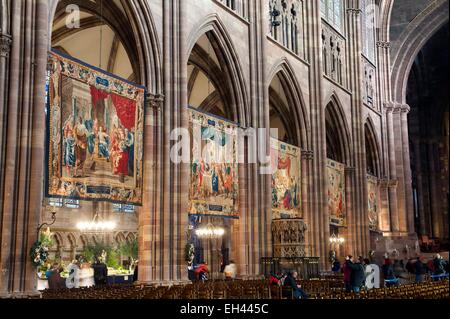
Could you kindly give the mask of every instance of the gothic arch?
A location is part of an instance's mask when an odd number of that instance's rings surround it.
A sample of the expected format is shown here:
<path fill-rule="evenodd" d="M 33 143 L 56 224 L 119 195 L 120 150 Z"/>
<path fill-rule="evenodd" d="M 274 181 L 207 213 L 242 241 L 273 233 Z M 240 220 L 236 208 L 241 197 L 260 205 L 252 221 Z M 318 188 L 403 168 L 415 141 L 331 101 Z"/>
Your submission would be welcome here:
<path fill-rule="evenodd" d="M 124 42 L 128 53 L 135 61 L 138 73 L 136 76 L 139 80 L 140 84 L 145 85 L 152 94 L 161 94 L 163 85 L 162 80 L 162 72 L 159 42 L 157 36 L 156 28 L 150 10 L 148 1 L 142 0 L 130 0 L 126 1 L 120 0 L 120 3 L 123 7 L 125 14 L 120 19 L 114 13 L 112 7 L 116 4 L 112 1 L 103 0 L 106 15 L 105 22 L 113 28 L 119 35 Z M 60 18 L 61 12 L 57 11 L 59 3 L 64 8 L 64 4 L 71 5 L 78 5 L 80 9 L 94 14 L 98 14 L 100 5 L 90 1 L 78 0 L 52 0 L 49 4 L 49 23 L 48 27 L 49 41 L 48 47 L 50 48 L 52 35 L 52 27 L 54 20 Z"/>
<path fill-rule="evenodd" d="M 279 109 L 279 113 L 288 130 L 289 130 L 295 144 L 305 150 L 310 149 L 310 142 L 309 138 L 310 134 L 310 126 L 308 120 L 308 114 L 305 106 L 306 106 L 301 89 L 294 72 L 288 60 L 282 57 L 275 65 L 272 69 L 269 75 L 269 91 L 273 79 L 277 76 L 282 84 L 284 92 L 288 101 L 287 110 Z M 271 101 L 276 106 L 283 107 L 282 103 L 275 101 Z M 269 94 L 271 100 L 274 98 L 274 94 Z"/>
<path fill-rule="evenodd" d="M 370 171 L 370 174 L 375 176 L 379 178 L 381 177 L 381 163 L 380 156 L 381 152 L 380 147 L 376 133 L 376 131 L 372 119 L 368 116 L 364 126 L 365 136 L 365 145 L 367 162 L 368 172 Z"/>
<path fill-rule="evenodd" d="M 349 166 L 351 166 L 351 138 L 349 129 L 341 103 L 334 93 L 329 100 L 325 109 L 326 119 L 326 133 L 327 153 L 327 157 L 331 153 L 335 153 L 330 158 Z"/>
<path fill-rule="evenodd" d="M 248 95 L 243 75 L 243 71 L 237 54 L 235 48 L 227 31 L 217 14 L 210 14 L 203 21 L 194 28 L 188 38 L 188 50 L 186 53 L 186 60 L 188 62 L 196 44 L 201 37 L 206 34 L 213 46 L 213 49 L 219 60 L 220 67 L 225 69 L 226 81 L 229 86 L 230 102 L 229 106 L 232 110 L 234 121 L 245 127 L 250 123 L 250 119 L 248 109 Z"/>
<path fill-rule="evenodd" d="M 390 35 L 391 15 L 394 3 L 394 1 L 392 0 L 382 0 L 377 2 L 379 2 L 379 21 L 380 27 L 378 30 L 378 40 L 381 41 L 385 42 L 389 41 Z"/>
<path fill-rule="evenodd" d="M 393 57 L 391 81 L 392 85 L 392 97 L 394 101 L 405 104 L 406 102 L 406 92 L 409 75 L 415 59 L 419 52 L 432 36 L 443 26 L 449 21 L 448 12 L 448 0 L 437 0 L 432 3 L 413 20 L 404 31 L 397 42 L 396 46 L 391 49 L 391 53 Z"/>

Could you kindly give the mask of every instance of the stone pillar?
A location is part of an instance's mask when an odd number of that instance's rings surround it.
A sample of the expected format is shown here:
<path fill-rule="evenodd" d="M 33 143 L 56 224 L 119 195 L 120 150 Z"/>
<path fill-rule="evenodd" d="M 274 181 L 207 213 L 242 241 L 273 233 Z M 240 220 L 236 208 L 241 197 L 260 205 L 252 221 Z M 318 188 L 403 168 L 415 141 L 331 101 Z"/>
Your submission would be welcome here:
<path fill-rule="evenodd" d="M 320 268 L 324 270 L 328 268 L 328 253 L 329 243 L 328 239 L 330 235 L 329 222 L 329 216 L 327 206 L 327 188 L 326 165 L 327 160 L 326 151 L 325 107 L 323 104 L 323 64 L 321 46 L 322 25 L 319 1 L 308 1 L 306 10 L 308 23 L 307 48 L 310 50 L 308 54 L 310 58 L 310 70 L 309 74 L 310 92 L 311 145 L 314 152 L 314 157 L 311 163 L 311 175 L 309 189 L 311 201 L 310 209 L 313 215 L 312 235 L 315 255 L 320 258 Z"/>
<path fill-rule="evenodd" d="M 313 233 L 320 230 L 315 228 L 316 222 L 316 217 L 311 208 L 310 195 L 310 181 L 312 173 L 311 168 L 312 161 L 314 156 L 312 151 L 303 151 L 302 154 L 301 169 L 302 173 L 301 174 L 302 186 L 301 190 L 302 194 L 302 207 L 303 217 L 307 226 L 310 230 L 306 232 L 305 241 L 308 256 L 317 256 L 318 252 L 313 249 L 314 243 Z"/>
<path fill-rule="evenodd" d="M 415 232 L 414 206 L 412 186 L 412 176 L 410 158 L 409 136 L 408 121 L 408 115 L 410 111 L 410 107 L 407 105 L 401 105 L 401 120 L 402 134 L 403 156 L 404 177 L 404 181 L 406 208 L 407 231 L 410 235 Z"/>
<path fill-rule="evenodd" d="M 160 129 L 161 109 L 164 102 L 164 96 L 160 95 L 148 94 L 146 101 L 145 112 L 146 116 L 145 121 L 144 144 L 145 142 L 144 165 L 144 189 L 143 206 L 139 212 L 138 246 L 139 256 L 139 277 L 138 279 L 140 283 L 150 283 L 156 275 L 155 271 L 156 267 L 155 258 L 156 254 L 155 237 L 155 228 L 156 222 L 154 213 L 156 208 L 155 202 L 157 194 L 157 191 L 154 186 L 157 179 L 157 168 L 158 162 L 155 154 L 157 154 L 157 133 Z"/>
<path fill-rule="evenodd" d="M 395 145 L 394 143 L 395 151 L 395 161 L 397 185 L 397 193 L 398 205 L 397 205 L 399 224 L 399 231 L 403 234 L 407 234 L 407 220 L 406 203 L 405 180 L 404 157 L 404 144 L 402 132 L 402 109 L 401 105 L 394 104 L 393 114 L 394 128 L 394 133 Z"/>
<path fill-rule="evenodd" d="M 5 296 L 23 297 L 36 294 L 37 283 L 36 270 L 31 263 L 29 252 L 32 245 L 38 238 L 37 232 L 42 206 L 42 191 L 45 136 L 45 105 L 44 97 L 47 60 L 48 20 L 48 9 L 46 1 L 11 1 L 10 11 L 6 12 L 11 19 L 10 37 L 2 37 L 2 50 L 4 56 L 12 38 L 12 43 L 8 71 L 2 70 L 2 81 L 7 80 L 7 88 L 3 89 L 1 107 L 3 126 L 6 122 L 8 127 L 2 127 L 4 141 L 2 148 L 1 184 L 3 185 L 1 196 L 0 235 L 0 295 Z M 6 66 L 5 57 L 1 57 L 2 62 Z"/>
<path fill-rule="evenodd" d="M 7 100 L 9 77 L 8 71 L 9 67 L 9 59 L 12 42 L 12 37 L 6 33 L 5 35 L 0 28 L 0 143 L 0 205 L 3 207 L 4 196 L 3 198 L 4 188 L 5 160 L 6 156 L 5 139 L 6 132 Z M 8 288 L 9 283 L 10 269 L 8 264 L 10 256 L 10 244 L 9 242 L 11 230 L 11 221 L 12 215 L 3 214 L 3 208 L 0 217 L 0 297 L 7 296 L 10 292 Z"/>
<path fill-rule="evenodd" d="M 361 24 L 362 2 L 359 0 L 347 0 L 347 10 L 346 15 L 348 30 L 348 38 L 347 42 L 348 52 L 348 70 L 349 88 L 352 93 L 351 98 L 351 107 L 352 113 L 351 120 L 352 144 L 350 148 L 351 152 L 349 161 L 346 165 L 351 165 L 355 169 L 353 181 L 351 185 L 353 193 L 351 212 L 353 215 L 353 229 L 349 228 L 349 232 L 353 234 L 357 252 L 364 255 L 368 253 L 370 242 L 369 223 L 367 207 L 367 184 L 366 177 L 367 171 L 365 141 L 365 131 L 364 127 L 365 121 L 363 111 L 364 106 L 363 101 L 363 95 L 361 86 L 362 70 L 362 40 Z"/>
<path fill-rule="evenodd" d="M 422 235 L 429 235 L 429 216 L 428 209 L 425 209 L 424 200 L 423 174 L 422 170 L 421 149 L 421 144 L 420 140 L 416 139 L 413 144 L 415 156 L 416 178 L 416 184 L 418 197 L 417 198 L 417 202 L 419 218 L 419 233 Z"/>
<path fill-rule="evenodd" d="M 440 172 L 436 169 L 437 163 L 436 154 L 438 154 L 437 143 L 434 141 L 430 141 L 427 146 L 428 146 L 428 151 L 429 174 L 430 182 L 429 184 L 431 196 L 430 200 L 431 204 L 432 232 L 432 236 L 436 238 L 442 238 L 443 232 L 443 215 L 441 209 L 441 204 L 442 199 L 440 198 L 441 194 L 439 187 L 439 180 Z"/>
<path fill-rule="evenodd" d="M 389 178 L 390 180 L 388 188 L 389 197 L 390 219 L 391 232 L 398 233 L 400 229 L 399 228 L 398 204 L 397 191 L 397 179 L 395 145 L 394 127 L 393 116 L 393 107 L 391 103 L 386 103 L 385 105 L 387 128 L 388 141 L 389 163 Z"/>
<path fill-rule="evenodd" d="M 380 204 L 379 225 L 379 229 L 383 232 L 391 232 L 390 223 L 389 199 L 389 193 L 388 182 L 390 182 L 386 179 L 382 179 L 379 184 L 380 186 Z"/>
<path fill-rule="evenodd" d="M 348 167 L 345 171 L 345 209 L 347 217 L 347 227 L 344 235 L 346 240 L 345 245 L 346 255 L 350 254 L 355 255 L 359 255 L 360 247 L 361 243 L 358 239 L 357 228 L 357 217 L 355 213 L 354 206 L 355 195 L 353 187 L 355 178 L 355 168 Z"/>

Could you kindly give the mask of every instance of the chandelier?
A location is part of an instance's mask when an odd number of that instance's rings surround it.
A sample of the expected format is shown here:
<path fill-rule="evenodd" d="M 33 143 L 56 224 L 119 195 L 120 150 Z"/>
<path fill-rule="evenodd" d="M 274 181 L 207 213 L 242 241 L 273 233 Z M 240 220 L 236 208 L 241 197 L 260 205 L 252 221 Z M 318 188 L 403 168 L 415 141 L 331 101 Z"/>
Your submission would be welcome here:
<path fill-rule="evenodd" d="M 198 237 L 201 238 L 219 238 L 223 237 L 225 233 L 225 229 L 221 227 L 216 227 L 210 223 L 206 226 L 198 228 L 195 232 Z"/>
<path fill-rule="evenodd" d="M 344 243 L 345 241 L 345 239 L 343 237 L 339 236 L 337 236 L 333 233 L 329 240 L 331 244 L 338 244 L 340 245 Z"/>
<path fill-rule="evenodd" d="M 116 223 L 112 221 L 103 221 L 99 220 L 98 214 L 97 212 L 92 220 L 93 221 L 82 221 L 77 223 L 77 229 L 81 231 L 82 232 L 89 232 L 96 233 L 109 232 L 113 231 L 116 227 Z"/>

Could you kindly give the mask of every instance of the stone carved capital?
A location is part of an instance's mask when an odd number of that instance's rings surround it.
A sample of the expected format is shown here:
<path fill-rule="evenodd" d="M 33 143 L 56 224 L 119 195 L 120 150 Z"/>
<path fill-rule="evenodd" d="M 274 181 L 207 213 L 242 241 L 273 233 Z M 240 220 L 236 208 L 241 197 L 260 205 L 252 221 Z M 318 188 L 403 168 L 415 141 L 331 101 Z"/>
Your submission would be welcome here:
<path fill-rule="evenodd" d="M 362 9 L 358 8 L 347 8 L 347 12 L 348 14 L 357 16 L 361 14 L 362 13 Z"/>
<path fill-rule="evenodd" d="M 394 108 L 394 104 L 390 102 L 384 102 L 383 105 L 384 108 L 387 113 L 393 112 L 395 107 Z"/>
<path fill-rule="evenodd" d="M 8 58 L 10 54 L 12 42 L 12 36 L 7 34 L 4 34 L 0 32 L 0 57 Z"/>
<path fill-rule="evenodd" d="M 164 95 L 160 94 L 156 94 L 148 93 L 146 97 L 146 107 L 154 109 L 158 111 L 161 110 L 162 107 L 164 102 Z"/>
<path fill-rule="evenodd" d="M 381 179 L 379 181 L 379 186 L 382 188 L 388 188 L 389 184 L 389 179 L 385 178 Z"/>
<path fill-rule="evenodd" d="M 396 179 L 392 179 L 388 180 L 388 187 L 390 188 L 394 188 L 398 186 L 398 180 Z"/>
<path fill-rule="evenodd" d="M 405 114 L 409 114 L 411 110 L 411 107 L 408 105 L 407 104 L 403 104 L 402 106 L 401 104 L 401 112 Z"/>
<path fill-rule="evenodd" d="M 313 160 L 314 156 L 314 152 L 309 150 L 310 151 L 303 151 L 301 152 L 302 158 L 302 159 L 310 161 Z"/>
<path fill-rule="evenodd" d="M 388 49 L 391 47 L 390 42 L 380 41 L 379 41 L 376 43 L 377 47 L 381 48 Z"/>

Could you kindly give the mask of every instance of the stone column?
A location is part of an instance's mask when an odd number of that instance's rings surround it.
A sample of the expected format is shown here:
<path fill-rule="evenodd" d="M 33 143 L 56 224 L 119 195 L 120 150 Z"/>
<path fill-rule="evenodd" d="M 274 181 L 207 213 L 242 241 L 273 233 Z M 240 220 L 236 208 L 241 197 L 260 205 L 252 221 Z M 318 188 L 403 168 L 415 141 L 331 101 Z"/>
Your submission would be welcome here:
<path fill-rule="evenodd" d="M 389 163 L 389 180 L 390 180 L 388 188 L 389 196 L 390 219 L 391 232 L 398 233 L 400 229 L 399 228 L 398 204 L 397 191 L 397 179 L 395 145 L 394 127 L 393 116 L 393 107 L 391 103 L 386 103 L 385 105 L 387 128 L 388 141 Z"/>
<path fill-rule="evenodd" d="M 139 212 L 138 242 L 139 258 L 139 277 L 138 279 L 140 283 L 149 283 L 156 277 L 156 263 L 155 228 L 156 224 L 155 215 L 157 190 L 155 187 L 158 160 L 155 154 L 157 154 L 157 133 L 160 129 L 161 109 L 164 102 L 164 96 L 160 95 L 148 94 L 146 101 L 145 109 L 146 119 L 145 117 L 144 148 L 144 180 L 145 178 L 144 187 L 143 206 Z"/>
<path fill-rule="evenodd" d="M 305 243 L 307 247 L 307 252 L 308 256 L 317 256 L 318 252 L 313 249 L 314 244 L 313 233 L 320 230 L 315 228 L 317 218 L 311 209 L 310 195 L 310 182 L 312 173 L 311 170 L 312 161 L 314 156 L 312 151 L 302 151 L 301 172 L 301 176 L 302 184 L 301 188 L 302 196 L 302 207 L 303 217 L 307 226 L 310 230 L 306 232 Z"/>
<path fill-rule="evenodd" d="M 359 250 L 357 237 L 357 233 L 356 229 L 357 225 L 357 217 L 354 210 L 354 190 L 353 188 L 355 176 L 355 168 L 347 167 L 345 170 L 345 209 L 347 221 L 347 227 L 344 235 L 346 240 L 345 244 L 346 254 L 358 255 L 358 250 Z"/>
<path fill-rule="evenodd" d="M 389 196 L 388 179 L 383 179 L 381 180 L 380 181 L 380 204 L 379 225 L 379 229 L 383 232 L 391 232 L 390 223 L 389 198 Z"/>
<path fill-rule="evenodd" d="M 407 105 L 401 105 L 401 117 L 402 133 L 403 155 L 404 179 L 405 196 L 406 206 L 406 211 L 405 209 L 407 224 L 407 230 L 410 235 L 415 232 L 414 206 L 412 186 L 412 176 L 410 158 L 409 136 L 408 121 L 408 115 L 410 111 L 410 107 Z"/>
<path fill-rule="evenodd" d="M 322 28 L 320 5 L 320 1 L 306 1 L 306 9 L 308 25 L 307 36 L 307 46 L 309 50 L 310 62 L 309 82 L 310 84 L 310 110 L 311 132 L 311 147 L 314 151 L 314 157 L 311 163 L 311 175 L 309 192 L 310 192 L 311 203 L 310 208 L 314 215 L 312 229 L 312 235 L 315 255 L 320 258 L 320 268 L 324 270 L 328 268 L 328 253 L 329 243 L 328 239 L 330 235 L 329 224 L 329 216 L 327 206 L 326 145 L 325 109 L 322 90 L 323 84 L 323 65 L 321 48 L 322 46 L 321 40 Z"/>
<path fill-rule="evenodd" d="M 3 207 L 4 179 L 5 170 L 6 146 L 5 140 L 6 132 L 7 100 L 9 77 L 8 71 L 10 51 L 11 51 L 12 39 L 11 35 L 5 34 L 0 28 L 0 143 L 0 207 Z M 10 269 L 8 265 L 9 257 L 9 238 L 11 230 L 10 225 L 12 216 L 4 214 L 2 208 L 2 214 L 0 214 L 0 293 L 0 297 L 9 295 L 8 285 Z"/>
<path fill-rule="evenodd" d="M 407 222 L 406 203 L 405 180 L 404 157 L 404 145 L 402 130 L 402 107 L 398 104 L 394 104 L 393 114 L 395 145 L 394 143 L 395 151 L 395 162 L 397 178 L 397 191 L 398 207 L 397 205 L 398 212 L 399 226 L 399 230 L 403 235 L 407 234 Z"/>
<path fill-rule="evenodd" d="M 418 195 L 417 199 L 419 218 L 419 223 L 420 227 L 419 231 L 421 235 L 429 235 L 429 224 L 428 226 L 429 216 L 428 209 L 425 209 L 424 200 L 424 195 L 423 178 L 421 154 L 421 144 L 420 140 L 416 139 L 413 144 L 415 155 L 416 153 L 415 159 L 416 175 L 417 193 Z"/>
<path fill-rule="evenodd" d="M 353 225 L 353 229 L 349 228 L 349 232 L 352 232 L 358 253 L 364 255 L 368 253 L 370 242 L 370 238 L 367 205 L 367 184 L 366 177 L 367 171 L 365 141 L 364 117 L 363 110 L 364 107 L 361 81 L 362 75 L 362 44 L 363 42 L 361 28 L 362 1 L 358 0 L 347 0 L 347 12 L 346 16 L 347 20 L 348 34 L 347 44 L 348 50 L 348 70 L 349 88 L 352 93 L 351 98 L 351 128 L 352 144 L 350 148 L 351 152 L 349 161 L 346 165 L 351 165 L 355 169 L 353 181 L 351 185 L 353 193 L 352 194 L 353 199 L 351 209 L 354 216 Z"/>
<path fill-rule="evenodd" d="M 436 160 L 436 154 L 438 154 L 437 145 L 435 141 L 430 141 L 427 146 L 428 146 L 428 151 L 429 174 L 430 182 L 429 184 L 431 196 L 430 200 L 431 204 L 432 232 L 432 236 L 438 238 L 442 238 L 443 232 L 443 222 L 442 218 L 443 216 L 440 204 L 442 200 L 440 197 L 441 193 L 439 189 L 439 177 L 440 175 L 436 167 L 437 158 Z"/>

